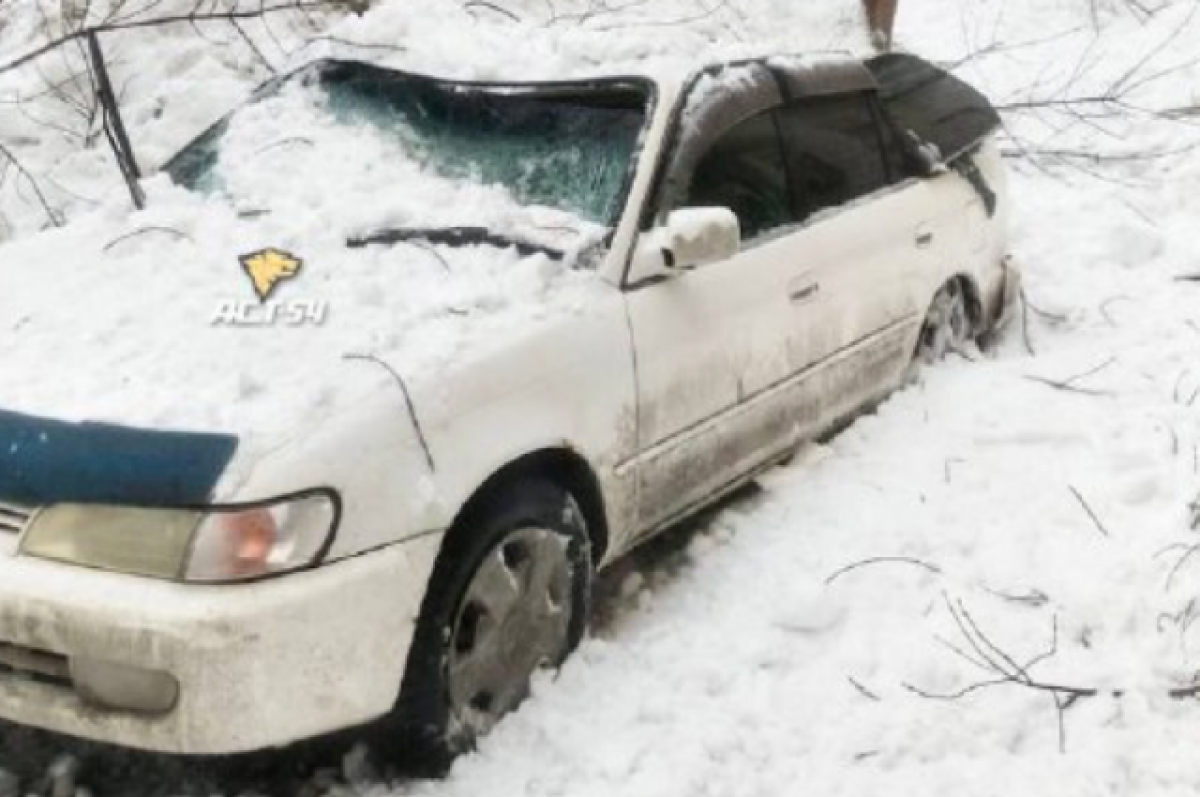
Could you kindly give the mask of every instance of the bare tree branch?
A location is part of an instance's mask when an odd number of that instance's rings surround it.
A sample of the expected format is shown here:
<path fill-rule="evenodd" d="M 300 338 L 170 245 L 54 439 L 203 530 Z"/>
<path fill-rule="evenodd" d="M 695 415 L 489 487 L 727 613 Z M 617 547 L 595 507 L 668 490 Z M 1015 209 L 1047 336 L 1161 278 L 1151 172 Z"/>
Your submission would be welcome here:
<path fill-rule="evenodd" d="M 0 158 L 9 163 L 30 187 L 46 215 L 51 225 L 58 227 L 63 225 L 64 221 L 61 215 L 50 203 L 37 180 L 15 156 L 15 155 L 0 142 Z"/>
<path fill-rule="evenodd" d="M 241 20 L 257 19 L 270 14 L 335 7 L 341 4 L 338 0 L 291 0 L 244 10 L 235 7 L 231 9 L 189 13 L 146 18 L 132 18 L 73 29 L 8 62 L 0 63 L 0 75 L 27 64 L 63 46 L 91 35 L 120 31 L 182 24 L 193 25 L 204 23 L 221 22 L 233 24 Z"/>

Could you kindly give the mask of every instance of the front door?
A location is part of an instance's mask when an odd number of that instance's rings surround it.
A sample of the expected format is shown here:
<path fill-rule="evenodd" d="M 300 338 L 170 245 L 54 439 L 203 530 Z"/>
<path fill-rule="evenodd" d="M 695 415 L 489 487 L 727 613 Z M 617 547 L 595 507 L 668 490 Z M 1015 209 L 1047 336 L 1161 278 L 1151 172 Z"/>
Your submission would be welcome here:
<path fill-rule="evenodd" d="M 794 441 L 792 420 L 767 410 L 761 399 L 784 383 L 792 371 L 787 326 L 796 300 L 789 295 L 803 290 L 800 264 L 787 255 L 788 239 L 777 234 L 793 220 L 790 192 L 774 113 L 768 111 L 733 127 L 699 163 L 682 207 L 729 207 L 742 224 L 743 250 L 732 259 L 702 267 L 667 280 L 631 289 L 626 298 L 636 352 L 639 389 L 639 445 L 640 527 L 650 529 L 708 498 L 774 452 L 788 448 Z"/>

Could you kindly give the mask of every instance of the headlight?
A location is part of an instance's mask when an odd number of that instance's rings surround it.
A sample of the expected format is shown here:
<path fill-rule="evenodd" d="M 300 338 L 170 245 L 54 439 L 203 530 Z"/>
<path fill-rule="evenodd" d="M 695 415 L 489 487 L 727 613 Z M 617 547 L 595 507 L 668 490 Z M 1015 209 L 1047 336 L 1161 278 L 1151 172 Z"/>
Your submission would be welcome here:
<path fill-rule="evenodd" d="M 215 583 L 242 581 L 304 568 L 315 563 L 327 551 L 339 513 L 333 496 L 325 493 L 311 493 L 260 505 L 209 509 L 204 511 L 125 508 L 94 505 L 63 504 L 50 507 L 37 514 L 22 538 L 19 551 L 24 555 L 117 572 L 190 582 Z"/>
<path fill-rule="evenodd" d="M 325 494 L 314 495 L 258 507 L 208 513 L 201 520 L 192 539 L 183 580 L 201 582 L 219 582 L 252 578 L 299 569 L 314 563 L 324 554 L 334 530 L 337 514 L 335 503 Z"/>

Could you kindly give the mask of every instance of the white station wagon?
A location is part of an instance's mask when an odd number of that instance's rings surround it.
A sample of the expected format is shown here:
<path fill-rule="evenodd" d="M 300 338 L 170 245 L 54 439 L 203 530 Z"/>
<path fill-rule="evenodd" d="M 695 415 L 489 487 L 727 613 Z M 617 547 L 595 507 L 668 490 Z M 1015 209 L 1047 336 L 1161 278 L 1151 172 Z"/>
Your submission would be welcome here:
<path fill-rule="evenodd" d="M 996 144 L 997 114 L 980 94 L 915 56 L 890 55 L 873 59 L 777 57 L 660 75 L 501 85 L 438 80 L 353 61 L 321 61 L 273 82 L 170 161 L 161 180 L 179 195 L 204 194 L 213 214 L 232 203 L 234 128 L 247 117 L 271 124 L 273 97 L 305 102 L 320 122 L 279 133 L 298 158 L 364 125 L 399 142 L 387 163 L 495 192 L 561 221 L 524 227 L 518 218 L 475 218 L 471 202 L 439 204 L 445 224 L 377 226 L 348 235 L 305 221 L 316 233 L 340 236 L 343 256 L 422 260 L 434 275 L 465 251 L 493 262 L 556 264 L 586 288 L 570 312 L 550 312 L 423 369 L 372 351 L 346 356 L 345 371 L 326 370 L 297 355 L 289 384 L 337 388 L 351 373 L 374 378 L 374 392 L 335 402 L 263 445 L 252 423 L 220 430 L 115 422 L 106 389 L 76 384 L 38 351 L 44 307 L 24 307 L 32 320 L 2 326 L 0 410 L 0 719 L 143 750 L 201 755 L 273 748 L 387 717 L 397 748 L 449 760 L 522 702 L 538 669 L 560 665 L 585 634 L 593 574 L 657 532 L 713 502 L 902 385 L 915 359 L 931 360 L 997 329 L 1019 286 L 1007 256 L 1005 179 Z M 74 417 L 8 400 L 22 356 L 97 414 Z M 322 259 L 295 243 L 256 254 L 264 303 L 276 277 Z M 288 333 L 287 329 L 227 329 L 231 357 Z M 239 205 L 226 215 L 254 230 L 273 223 L 267 211 Z M 184 407 L 197 397 L 164 375 L 152 386 Z M 262 389 L 242 383 L 230 413 L 250 406 Z M 574 217 L 588 245 L 563 246 L 560 235 Z M 125 340 L 117 334 L 86 343 L 99 359 Z M 394 298 L 382 291 L 360 299 L 385 315 Z M 338 196 L 366 211 L 388 196 Z M 331 182 L 341 174 L 336 152 L 324 152 Z"/>

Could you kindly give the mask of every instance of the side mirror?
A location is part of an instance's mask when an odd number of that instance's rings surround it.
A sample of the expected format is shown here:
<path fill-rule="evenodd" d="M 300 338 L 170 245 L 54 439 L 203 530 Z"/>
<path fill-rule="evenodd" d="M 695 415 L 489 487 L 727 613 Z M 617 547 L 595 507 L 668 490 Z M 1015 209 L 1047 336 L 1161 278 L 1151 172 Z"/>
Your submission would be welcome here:
<path fill-rule="evenodd" d="M 637 283 L 648 279 L 670 277 L 687 270 L 732 258 L 740 251 L 741 241 L 740 223 L 733 212 L 725 208 L 688 208 L 674 211 L 669 216 L 665 225 L 642 235 L 637 246 L 631 273 L 631 281 Z"/>

